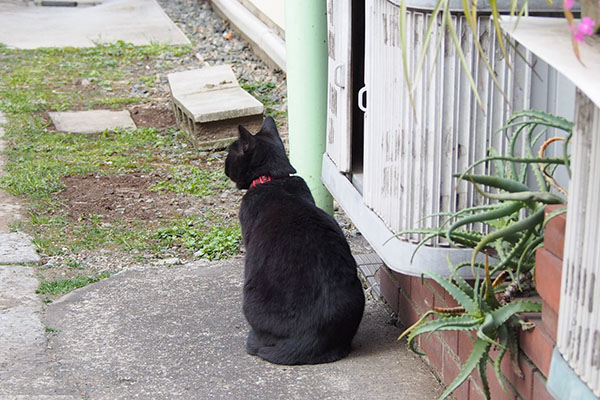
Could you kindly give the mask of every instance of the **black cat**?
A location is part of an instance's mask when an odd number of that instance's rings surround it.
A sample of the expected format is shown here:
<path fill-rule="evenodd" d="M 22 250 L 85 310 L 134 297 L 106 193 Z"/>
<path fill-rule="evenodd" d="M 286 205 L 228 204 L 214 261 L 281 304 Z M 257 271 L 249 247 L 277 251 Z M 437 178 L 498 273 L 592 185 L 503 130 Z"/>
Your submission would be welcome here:
<path fill-rule="evenodd" d="M 246 352 L 277 364 L 311 364 L 331 362 L 343 358 L 349 353 L 352 339 L 356 332 L 362 317 L 365 302 L 362 286 L 357 276 L 356 264 L 344 235 L 334 219 L 316 206 L 308 187 L 301 177 L 289 175 L 296 172 L 288 160 L 274 120 L 268 116 L 257 134 L 253 135 L 243 127 L 239 126 L 239 139 L 230 146 L 225 166 L 226 175 L 241 189 L 249 189 L 243 198 L 239 214 L 246 254 L 243 311 L 251 327 L 246 344 Z"/>

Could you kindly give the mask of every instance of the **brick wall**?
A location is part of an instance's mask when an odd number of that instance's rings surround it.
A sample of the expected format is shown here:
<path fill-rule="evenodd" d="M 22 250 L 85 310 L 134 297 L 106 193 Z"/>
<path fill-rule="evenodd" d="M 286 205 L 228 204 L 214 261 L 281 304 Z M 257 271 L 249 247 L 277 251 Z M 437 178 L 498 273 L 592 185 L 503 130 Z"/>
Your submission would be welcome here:
<path fill-rule="evenodd" d="M 541 314 L 527 316 L 536 327 L 520 334 L 520 366 L 523 372 L 523 378 L 519 377 L 514 373 L 508 355 L 503 359 L 502 370 L 524 400 L 538 400 L 553 399 L 546 390 L 545 385 L 549 370 L 551 357 L 556 339 L 556 329 L 560 291 L 560 278 L 562 263 L 565 215 L 552 220 L 546 227 L 544 246 L 536 253 L 536 282 L 543 310 Z M 407 327 L 416 322 L 425 312 L 433 307 L 453 307 L 458 304 L 433 280 L 399 274 L 384 267 L 380 270 L 381 294 L 396 313 L 403 326 Z M 419 346 L 427 355 L 428 361 L 438 374 L 441 380 L 448 384 L 455 378 L 462 365 L 467 359 L 473 346 L 469 332 L 451 332 L 437 332 L 430 335 L 422 335 L 418 338 Z M 474 373 L 454 394 L 458 400 L 474 400 L 485 399 L 478 374 Z M 488 365 L 488 376 L 492 399 L 515 399 L 519 397 L 515 394 L 507 395 L 501 388 L 490 365 Z M 546 212 L 550 212 L 555 208 L 549 207 Z"/>

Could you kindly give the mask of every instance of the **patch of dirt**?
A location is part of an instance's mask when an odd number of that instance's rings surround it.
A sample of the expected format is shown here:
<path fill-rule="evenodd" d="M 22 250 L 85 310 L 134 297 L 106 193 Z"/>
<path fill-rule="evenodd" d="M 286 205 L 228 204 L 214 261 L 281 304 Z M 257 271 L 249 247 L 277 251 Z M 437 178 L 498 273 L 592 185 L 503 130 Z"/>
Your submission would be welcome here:
<path fill-rule="evenodd" d="M 58 196 L 65 204 L 65 209 L 72 220 L 77 220 L 82 217 L 92 214 L 110 220 L 121 219 L 127 221 L 133 220 L 162 218 L 170 208 L 180 206 L 177 195 L 169 192 L 157 192 L 150 190 L 151 186 L 159 180 L 157 176 L 135 173 L 126 175 L 104 176 L 70 176 L 62 180 L 66 187 Z M 189 207 L 189 204 L 182 204 L 181 207 Z"/>
<path fill-rule="evenodd" d="M 45 126 L 46 125 L 48 130 L 56 130 L 56 129 L 50 116 L 48 111 L 44 110 L 38 113 L 39 116 L 42 120 Z"/>
<path fill-rule="evenodd" d="M 176 121 L 172 109 L 166 104 L 151 107 L 139 105 L 129 108 L 130 114 L 137 127 L 152 127 L 158 129 L 158 130 L 172 128 L 176 128 Z"/>
<path fill-rule="evenodd" d="M 154 226 L 162 220 L 184 216 L 193 216 L 202 214 L 209 211 L 216 216 L 220 216 L 228 218 L 236 218 L 241 192 L 233 189 L 224 191 L 210 196 L 200 197 L 163 191 L 154 191 L 150 188 L 160 180 L 165 178 L 158 174 L 129 173 L 121 175 L 105 176 L 90 175 L 86 176 L 70 176 L 62 180 L 66 187 L 57 197 L 64 203 L 64 209 L 71 220 L 75 221 L 87 218 L 90 214 L 100 217 L 105 223 L 118 220 L 125 222 L 144 221 L 150 226 Z"/>

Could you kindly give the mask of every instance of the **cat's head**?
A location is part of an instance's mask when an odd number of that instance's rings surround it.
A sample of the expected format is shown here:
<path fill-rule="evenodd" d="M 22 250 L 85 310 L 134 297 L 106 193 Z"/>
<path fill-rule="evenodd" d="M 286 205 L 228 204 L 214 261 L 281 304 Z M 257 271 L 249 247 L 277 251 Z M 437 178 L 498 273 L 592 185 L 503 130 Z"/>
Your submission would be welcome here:
<path fill-rule="evenodd" d="M 240 189 L 248 189 L 252 181 L 260 176 L 269 175 L 273 177 L 281 177 L 296 173 L 288 159 L 273 117 L 266 117 L 259 132 L 254 135 L 240 125 L 239 130 L 239 137 L 229 148 L 225 164 L 225 173 L 236 185 Z"/>

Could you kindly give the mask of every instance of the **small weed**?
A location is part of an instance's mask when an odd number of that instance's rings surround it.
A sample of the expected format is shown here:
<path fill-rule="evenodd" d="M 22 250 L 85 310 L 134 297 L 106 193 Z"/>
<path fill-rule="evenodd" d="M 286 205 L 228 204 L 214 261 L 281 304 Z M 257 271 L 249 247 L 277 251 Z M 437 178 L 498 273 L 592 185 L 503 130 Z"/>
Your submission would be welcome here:
<path fill-rule="evenodd" d="M 66 261 L 67 266 L 72 269 L 85 269 L 85 265 L 79 263 L 76 259 L 70 258 Z"/>
<path fill-rule="evenodd" d="M 243 81 L 239 84 L 243 89 L 263 103 L 265 110 L 265 114 L 277 118 L 281 118 L 287 116 L 287 111 L 283 110 L 281 105 L 279 105 L 268 95 L 276 88 L 276 84 L 272 82 L 258 81 L 260 82 L 251 82 Z"/>
<path fill-rule="evenodd" d="M 188 166 L 180 166 L 171 169 L 171 178 L 168 180 L 163 180 L 152 186 L 150 190 L 159 191 L 170 191 L 176 193 L 182 193 L 194 195 L 200 197 L 208 196 L 213 194 L 220 189 L 225 189 L 229 187 L 228 179 L 221 170 L 217 171 L 209 171 Z"/>
<path fill-rule="evenodd" d="M 142 98 L 138 97 L 125 97 L 115 96 L 113 97 L 108 97 L 99 99 L 93 101 L 91 105 L 105 105 L 118 107 L 119 106 L 138 103 L 142 102 Z"/>
<path fill-rule="evenodd" d="M 141 77 L 138 80 L 144 84 L 149 87 L 154 87 L 155 84 L 157 79 L 157 75 L 153 74 L 152 75 Z"/>
<path fill-rule="evenodd" d="M 198 244 L 198 250 L 195 255 L 201 258 L 206 258 L 210 260 L 221 259 L 237 254 L 239 252 L 241 244 L 241 230 L 239 226 L 226 228 L 219 226 L 213 226 L 209 232 L 202 238 Z"/>
<path fill-rule="evenodd" d="M 46 333 L 59 333 L 60 331 L 61 330 L 53 329 L 55 328 L 45 327 L 44 329 Z"/>
<path fill-rule="evenodd" d="M 71 279 L 67 279 L 48 282 L 42 282 L 36 292 L 39 294 L 44 294 L 55 295 L 68 293 L 75 289 L 83 287 L 89 284 L 97 282 L 110 276 L 109 272 L 105 272 L 96 276 L 78 276 Z"/>
<path fill-rule="evenodd" d="M 161 245 L 165 247 L 170 247 L 174 245 L 178 245 L 183 246 L 192 251 L 200 258 L 206 258 L 210 260 L 227 258 L 238 253 L 240 249 L 241 241 L 241 231 L 239 226 L 225 227 L 221 224 L 213 225 L 208 232 L 200 226 L 192 221 L 188 220 L 170 227 L 158 229 L 153 236 L 160 241 Z"/>

